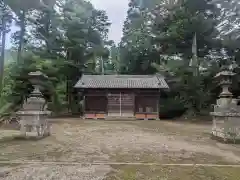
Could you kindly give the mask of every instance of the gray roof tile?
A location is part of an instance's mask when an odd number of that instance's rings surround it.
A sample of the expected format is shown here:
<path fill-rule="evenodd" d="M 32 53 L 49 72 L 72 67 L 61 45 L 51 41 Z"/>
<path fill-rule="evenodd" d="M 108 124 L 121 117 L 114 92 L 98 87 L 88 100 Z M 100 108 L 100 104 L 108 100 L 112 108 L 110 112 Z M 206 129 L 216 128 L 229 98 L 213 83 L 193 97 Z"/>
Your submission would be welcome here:
<path fill-rule="evenodd" d="M 75 88 L 127 88 L 131 89 L 138 88 L 152 89 L 169 88 L 166 82 L 162 76 L 156 75 L 83 75 L 80 80 L 79 80 L 75 86 Z"/>

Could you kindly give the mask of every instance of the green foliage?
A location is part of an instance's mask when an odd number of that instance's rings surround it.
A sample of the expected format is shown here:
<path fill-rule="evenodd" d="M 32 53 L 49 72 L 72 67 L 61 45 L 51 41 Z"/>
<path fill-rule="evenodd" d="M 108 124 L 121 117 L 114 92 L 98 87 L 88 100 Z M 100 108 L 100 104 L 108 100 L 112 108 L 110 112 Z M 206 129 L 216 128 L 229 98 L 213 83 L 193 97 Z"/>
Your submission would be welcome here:
<path fill-rule="evenodd" d="M 73 114 L 81 112 L 80 98 L 73 87 L 83 73 L 96 74 L 152 74 L 159 73 L 165 76 L 170 86 L 171 90 L 165 93 L 165 98 L 160 106 L 162 114 L 174 114 L 171 112 L 182 112 L 186 110 L 192 114 L 196 115 L 210 110 L 210 105 L 215 101 L 217 94 L 216 84 L 212 79 L 223 63 L 230 63 L 232 59 L 236 59 L 238 65 L 240 57 L 238 28 L 233 29 L 233 25 L 238 25 L 240 17 L 237 13 L 239 8 L 237 1 L 199 0 L 130 0 L 128 14 L 124 24 L 122 40 L 118 46 L 108 40 L 109 22 L 105 11 L 95 9 L 89 1 L 81 0 L 23 0 L 1 1 L 1 8 L 4 8 L 4 13 L 7 18 L 7 29 L 13 20 L 20 27 L 20 31 L 14 34 L 13 39 L 18 50 L 17 59 L 22 61 L 15 62 L 15 52 L 12 60 L 7 52 L 6 58 L 8 62 L 5 67 L 2 95 L 0 101 L 0 112 L 4 112 L 8 109 L 15 110 L 32 89 L 28 79 L 28 72 L 40 70 L 50 78 L 45 84 L 43 92 L 49 103 L 49 108 L 55 112 L 62 112 L 66 110 Z M 188 66 L 192 58 L 197 60 L 197 67 Z M 232 88 L 236 94 L 240 94 L 238 83 Z M 196 33 L 196 46 L 192 43 Z M 226 26 L 226 22 L 231 22 L 230 26 Z M 222 4 L 220 8 L 217 4 Z M 0 14 L 1 19 L 4 14 Z M 193 54 L 198 56 L 193 58 Z"/>
<path fill-rule="evenodd" d="M 7 49 L 6 51 L 5 49 L 5 58 L 4 62 L 5 60 L 4 64 L 7 65 L 10 63 L 15 62 L 16 62 L 17 58 L 17 54 L 16 51 L 12 51 L 11 49 Z"/>
<path fill-rule="evenodd" d="M 99 63 L 98 61 L 99 57 L 103 57 L 106 68 L 112 68 L 108 63 L 108 59 L 109 53 L 106 47 L 108 30 L 110 24 L 105 12 L 94 8 L 91 3 L 83 0 L 71 0 L 63 1 L 59 0 L 47 1 L 30 1 L 25 0 L 20 6 L 20 1 L 4 1 L 17 17 L 15 22 L 20 26 L 20 31 L 14 34 L 13 39 L 18 47 L 18 62 L 10 63 L 6 69 L 6 77 L 3 94 L 1 98 L 4 103 L 11 102 L 16 105 L 21 104 L 24 98 L 28 95 L 32 88 L 28 80 L 28 73 L 32 71 L 40 70 L 49 77 L 49 81 L 45 83 L 44 97 L 49 101 L 49 108 L 55 112 L 59 112 L 66 108 L 73 113 L 79 111 L 79 104 L 78 95 L 73 87 L 82 74 L 82 72 L 88 71 L 92 73 L 96 72 Z"/>
<path fill-rule="evenodd" d="M 214 90 L 216 89 L 217 85 L 214 83 L 213 78 L 215 74 L 220 69 L 215 68 L 213 69 L 209 69 L 210 73 L 206 72 L 201 72 L 198 76 L 194 76 L 194 70 L 190 67 L 185 65 L 183 61 L 176 60 L 172 59 L 168 59 L 167 64 L 162 65 L 152 64 L 156 69 L 167 78 L 171 91 L 166 94 L 167 97 L 163 98 L 160 108 L 160 113 L 163 117 L 167 117 L 170 115 L 179 114 L 179 112 L 183 112 L 187 110 L 191 115 L 198 115 L 202 114 L 206 115 L 209 111 L 211 106 L 215 101 L 216 97 L 216 93 Z"/>
<path fill-rule="evenodd" d="M 57 92 L 54 87 L 59 83 L 60 76 L 55 76 L 59 74 L 59 69 L 54 68 L 57 66 L 60 66 L 60 64 L 56 64 L 52 61 L 47 59 L 42 59 L 38 57 L 31 54 L 27 54 L 29 55 L 24 56 L 24 61 L 21 63 L 11 62 L 5 69 L 4 86 L 1 98 L 1 111 L 6 111 L 7 109 L 6 104 L 12 104 L 8 107 L 12 109 L 10 110 L 18 109 L 23 102 L 24 98 L 28 97 L 29 93 L 32 91 L 32 87 L 29 81 L 29 77 L 28 73 L 38 71 L 42 72 L 48 76 L 48 81 L 44 82 L 44 86 L 42 92 L 47 101 L 52 102 L 59 98 Z"/>
<path fill-rule="evenodd" d="M 165 76 L 171 88 L 170 92 L 166 93 L 166 98 L 163 99 L 164 103 L 161 104 L 161 108 L 162 114 L 172 113 L 174 111 L 178 112 L 187 110 L 193 114 L 200 114 L 210 109 L 210 105 L 215 101 L 216 96 L 215 92 L 216 86 L 212 79 L 215 74 L 220 68 L 214 64 L 219 64 L 219 59 L 212 59 L 212 52 L 216 52 L 222 58 L 224 57 L 220 52 L 222 45 L 221 39 L 217 39 L 220 33 L 216 27 L 221 21 L 217 18 L 221 15 L 221 10 L 213 1 L 201 0 L 167 1 L 159 0 L 149 4 L 142 3 L 140 7 L 137 1 L 132 1 L 129 5 L 128 17 L 126 19 L 123 31 L 124 35 L 120 44 L 120 64 L 122 64 L 121 73 L 140 74 L 153 74 L 157 72 Z M 193 39 L 195 33 L 197 37 L 197 44 L 198 68 L 200 72 L 196 77 L 194 67 L 190 67 L 189 63 L 193 55 Z"/>

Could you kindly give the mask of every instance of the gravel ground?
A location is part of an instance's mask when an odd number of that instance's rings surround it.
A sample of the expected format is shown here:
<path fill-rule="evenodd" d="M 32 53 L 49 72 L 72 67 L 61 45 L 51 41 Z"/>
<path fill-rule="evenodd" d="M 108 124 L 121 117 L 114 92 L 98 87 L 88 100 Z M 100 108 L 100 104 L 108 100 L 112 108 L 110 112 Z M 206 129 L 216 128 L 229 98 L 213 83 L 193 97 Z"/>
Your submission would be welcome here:
<path fill-rule="evenodd" d="M 52 166 L 34 165 L 30 165 L 32 166 L 20 166 L 14 169 L 5 170 L 5 171 L 1 173 L 1 175 L 0 179 L 5 180 L 103 180 L 106 174 L 112 170 L 109 166 L 90 166 L 86 167 L 76 166 L 60 166 L 56 165 Z"/>
<path fill-rule="evenodd" d="M 8 139 L 15 134 L 11 135 L 2 131 L 0 134 L 0 160 L 41 161 L 58 161 L 87 163 L 96 162 L 142 162 L 181 163 L 185 160 L 189 163 L 213 163 L 217 164 L 220 161 L 226 163 L 240 163 L 240 145 L 229 145 L 217 143 L 209 138 L 210 126 L 172 123 L 157 121 L 136 121 L 132 122 L 124 121 L 121 122 L 117 121 L 89 121 L 67 120 L 54 120 L 52 127 L 52 135 L 44 139 L 36 141 Z M 42 165 L 26 165 L 3 170 L 9 173 L 0 173 L 0 179 L 8 180 L 12 180 L 16 179 L 21 180 L 63 180 L 67 179 L 72 180 L 78 179 L 83 180 L 98 180 L 102 179 L 111 171 L 111 167 L 105 165 L 84 167 L 76 166 Z"/>

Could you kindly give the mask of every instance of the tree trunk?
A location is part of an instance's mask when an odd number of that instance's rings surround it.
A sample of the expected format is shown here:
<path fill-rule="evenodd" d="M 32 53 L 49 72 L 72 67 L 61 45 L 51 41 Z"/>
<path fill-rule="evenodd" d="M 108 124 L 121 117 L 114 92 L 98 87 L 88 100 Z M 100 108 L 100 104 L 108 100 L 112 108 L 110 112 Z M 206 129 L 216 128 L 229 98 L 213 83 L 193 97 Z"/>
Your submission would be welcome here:
<path fill-rule="evenodd" d="M 2 38 L 1 51 L 0 66 L 0 97 L 2 93 L 3 84 L 4 68 L 5 52 L 6 35 L 6 20 L 5 16 L 3 16 L 2 21 Z"/>
<path fill-rule="evenodd" d="M 48 10 L 44 11 L 46 14 L 45 14 L 47 21 L 44 26 L 45 31 L 46 35 L 46 42 L 45 40 L 46 46 L 46 50 L 49 57 L 49 58 L 52 56 L 50 56 L 52 48 L 51 49 L 52 37 L 50 35 L 50 30 L 51 18 L 51 14 L 49 13 L 52 13 Z"/>
<path fill-rule="evenodd" d="M 20 14 L 20 29 L 21 27 L 20 31 L 20 35 L 19 44 L 18 50 L 17 61 L 20 62 L 22 58 L 22 51 L 24 44 L 25 27 L 25 12 L 23 9 L 22 12 Z"/>

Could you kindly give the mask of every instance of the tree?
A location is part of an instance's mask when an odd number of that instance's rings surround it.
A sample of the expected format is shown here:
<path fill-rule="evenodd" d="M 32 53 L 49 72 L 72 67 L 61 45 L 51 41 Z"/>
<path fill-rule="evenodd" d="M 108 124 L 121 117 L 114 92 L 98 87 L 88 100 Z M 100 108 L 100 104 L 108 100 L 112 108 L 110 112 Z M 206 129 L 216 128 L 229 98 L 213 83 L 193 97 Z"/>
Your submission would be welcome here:
<path fill-rule="evenodd" d="M 69 72 L 66 74 L 67 86 L 67 96 L 69 104 L 72 105 L 72 110 L 75 103 L 77 105 L 77 95 L 73 88 L 78 79 L 81 77 L 81 73 L 84 69 L 84 65 L 91 57 L 95 57 L 96 53 L 100 53 L 95 51 L 98 49 L 101 49 L 109 24 L 107 20 L 106 16 L 104 12 L 95 10 L 89 2 L 84 1 L 68 0 L 63 6 L 62 11 L 63 15 L 62 30 L 64 33 L 63 45 L 66 55 L 66 72 Z"/>
<path fill-rule="evenodd" d="M 16 23 L 20 28 L 19 32 L 15 33 L 15 40 L 18 45 L 18 56 L 17 58 L 19 62 L 21 59 L 22 51 L 24 47 L 25 41 L 26 30 L 27 22 L 28 19 L 27 18 L 29 11 L 31 14 L 34 10 L 43 9 L 43 7 L 46 11 L 51 12 L 52 9 L 56 1 L 56 0 L 12 0 L 4 0 L 5 4 L 12 9 L 17 18 L 15 18 L 16 22 Z"/>
<path fill-rule="evenodd" d="M 221 9 L 221 20 L 218 26 L 221 32 L 221 36 L 231 36 L 235 38 L 236 39 L 240 38 L 239 31 L 240 33 L 240 26 L 239 28 L 240 22 L 240 13 L 239 15 L 240 9 L 240 5 L 238 0 L 214 0 L 213 3 L 218 4 L 218 5 Z"/>
<path fill-rule="evenodd" d="M 122 40 L 120 44 L 120 60 L 122 65 L 121 70 L 122 73 L 139 74 L 149 74 L 154 73 L 154 69 L 152 69 L 151 65 L 150 56 L 149 52 L 153 51 L 153 47 L 151 44 L 151 36 L 149 36 L 151 28 L 151 15 L 146 7 L 139 8 L 137 3 L 134 1 L 130 1 L 128 15 L 124 25 L 123 32 L 123 36 Z"/>
<path fill-rule="evenodd" d="M 220 7 L 217 0 L 130 0 L 128 13 L 123 29 L 123 36 L 118 46 L 108 39 L 109 22 L 105 11 L 95 9 L 89 1 L 81 0 L 23 0 L 5 0 L 4 5 L 9 11 L 10 16 L 9 20 L 13 19 L 21 26 L 20 30 L 13 38 L 17 44 L 19 55 L 23 61 L 7 64 L 6 71 L 9 75 L 4 81 L 3 95 L 0 102 L 12 102 L 16 105 L 21 104 L 24 97 L 28 96 L 31 87 L 28 82 L 28 72 L 37 70 L 41 70 L 50 77 L 46 88 L 51 91 L 44 91 L 45 97 L 49 101 L 51 109 L 56 112 L 63 108 L 68 108 L 68 112 L 73 114 L 80 113 L 79 96 L 73 87 L 83 73 L 96 74 L 154 74 L 159 73 L 164 75 L 170 86 L 170 92 L 161 93 L 166 98 L 160 109 L 167 115 L 181 113 L 187 110 L 192 115 L 202 114 L 204 110 L 209 110 L 210 104 L 214 103 L 218 90 L 212 79 L 222 64 L 230 63 L 231 60 L 240 58 L 238 31 L 230 31 L 225 27 L 218 28 L 227 21 L 237 24 L 239 17 L 231 15 L 237 10 L 231 8 L 235 0 L 228 2 L 224 1 Z M 195 69 L 188 65 L 193 57 L 198 60 Z M 233 91 L 239 94 L 238 88 L 238 84 Z M 196 69 L 198 73 L 194 75 Z"/>
<path fill-rule="evenodd" d="M 121 42 L 120 49 L 121 60 L 127 66 L 122 69 L 122 73 L 150 74 L 159 72 L 166 77 L 171 87 L 171 92 L 167 94 L 170 102 L 169 107 L 165 106 L 169 111 L 175 103 L 176 107 L 180 107 L 181 111 L 187 109 L 194 114 L 198 113 L 202 110 L 208 108 L 208 103 L 213 100 L 212 92 L 211 79 L 215 71 L 212 70 L 213 65 L 209 58 L 212 53 L 221 49 L 221 42 L 217 38 L 219 33 L 216 27 L 219 23 L 218 17 L 220 12 L 219 8 L 214 4 L 212 4 L 205 0 L 195 1 L 190 0 L 180 1 L 170 1 L 159 0 L 148 6 L 143 4 L 140 6 L 135 1 L 131 1 L 129 5 L 129 10 L 123 31 L 124 35 Z M 195 77 L 193 75 L 193 69 L 188 65 L 193 55 L 192 46 L 195 34 L 197 47 L 195 49 L 200 65 L 197 69 L 203 69 L 207 70 Z M 200 99 L 199 94 L 206 94 L 205 98 Z"/>
<path fill-rule="evenodd" d="M 0 47 L 1 47 L 0 66 L 0 94 L 1 96 L 2 87 L 3 83 L 4 69 L 5 51 L 6 35 L 8 33 L 10 24 L 11 24 L 11 17 L 12 17 L 9 9 L 4 2 L 1 1 L 0 4 L 0 35 L 1 43 Z"/>
<path fill-rule="evenodd" d="M 236 0 L 228 0 L 230 1 L 222 0 L 224 1 L 215 0 L 214 3 L 218 4 L 218 5 L 221 9 L 220 23 L 219 23 L 217 28 L 219 29 L 220 33 L 219 37 L 222 41 L 223 47 L 225 54 L 230 60 L 234 60 L 239 64 L 240 64 L 239 59 L 240 55 L 239 51 L 240 35 L 239 36 L 240 30 L 240 13 L 239 15 L 240 9 L 240 5 L 238 1 Z"/>
<path fill-rule="evenodd" d="M 78 108 L 78 96 L 73 87 L 87 67 L 86 66 L 91 59 L 96 62 L 97 57 L 103 57 L 108 61 L 108 50 L 106 49 L 108 28 L 110 24 L 105 12 L 94 9 L 91 3 L 81 0 L 69 0 L 65 1 L 57 0 L 49 4 L 48 1 L 44 1 L 44 6 L 43 6 L 37 2 L 37 5 L 31 4 L 25 9 L 25 25 L 24 42 L 25 53 L 21 53 L 23 61 L 19 61 L 19 66 L 14 66 L 14 70 L 9 70 L 15 75 L 10 77 L 15 80 L 18 76 L 18 80 L 14 84 L 13 93 L 9 94 L 7 99 L 15 97 L 22 97 L 27 96 L 28 92 L 23 92 L 18 89 L 25 76 L 30 69 L 27 67 L 32 67 L 31 70 L 38 69 L 42 70 L 51 77 L 55 77 L 55 80 L 51 81 L 57 89 L 51 93 L 51 98 L 48 100 L 52 102 L 57 102 L 60 96 L 56 96 L 56 93 L 64 93 L 67 99 L 69 109 L 72 113 L 79 112 Z M 21 6 L 15 7 L 18 1 L 13 2 L 13 4 L 8 4 L 16 14 L 22 11 Z M 15 35 L 15 40 L 19 43 L 20 37 Z M 43 70 L 41 63 L 44 64 L 45 69 Z M 59 90 L 59 88 L 66 88 L 66 90 Z M 96 63 L 92 69 L 96 69 Z M 16 95 L 14 94 L 19 92 L 22 92 L 20 94 Z M 26 56 L 29 52 L 31 52 L 31 55 Z M 20 101 L 15 100 L 15 104 Z M 34 61 L 31 61 L 31 56 Z M 38 60 L 41 62 L 34 62 Z M 18 75 L 15 74 L 16 71 Z"/>

